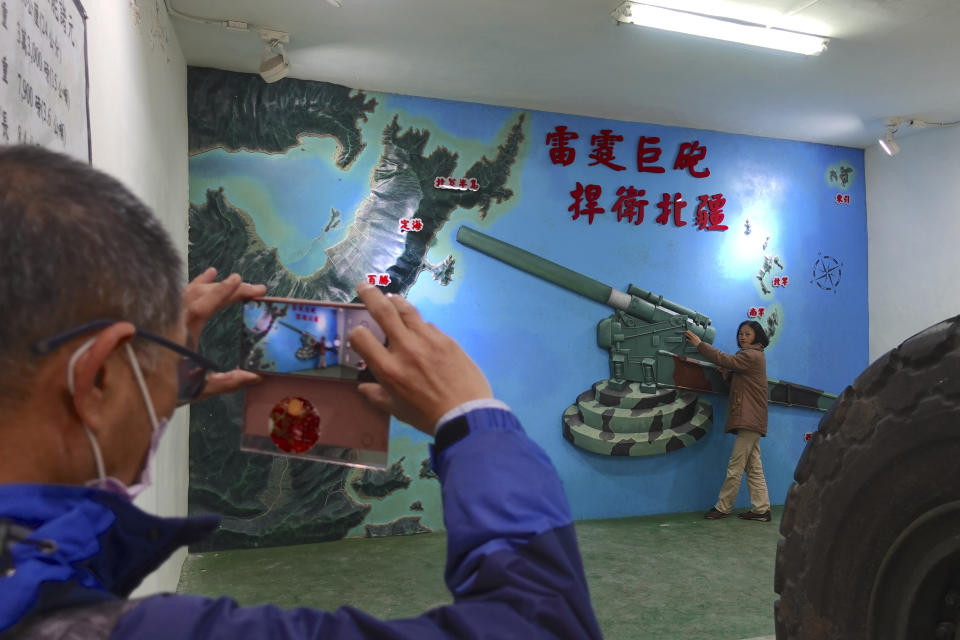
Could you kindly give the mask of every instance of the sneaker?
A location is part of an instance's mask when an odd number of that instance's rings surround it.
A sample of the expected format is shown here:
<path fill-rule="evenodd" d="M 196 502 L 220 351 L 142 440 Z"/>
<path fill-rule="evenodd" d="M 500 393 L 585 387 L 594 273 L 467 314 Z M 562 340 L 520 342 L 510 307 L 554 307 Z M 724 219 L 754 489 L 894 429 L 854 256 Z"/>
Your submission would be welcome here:
<path fill-rule="evenodd" d="M 765 522 L 771 522 L 772 516 L 769 510 L 766 512 L 761 514 L 756 512 L 750 511 L 738 514 L 738 518 L 746 520 L 760 521 Z"/>
<path fill-rule="evenodd" d="M 715 508 L 711 508 L 709 511 L 704 514 L 704 518 L 713 520 L 718 519 L 726 518 L 731 514 L 725 513 L 720 511 Z"/>

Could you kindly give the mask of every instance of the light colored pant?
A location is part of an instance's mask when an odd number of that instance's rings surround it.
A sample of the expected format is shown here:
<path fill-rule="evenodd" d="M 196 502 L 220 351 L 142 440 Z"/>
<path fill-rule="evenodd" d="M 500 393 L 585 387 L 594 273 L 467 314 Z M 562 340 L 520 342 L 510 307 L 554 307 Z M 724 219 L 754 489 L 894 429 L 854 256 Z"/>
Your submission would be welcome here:
<path fill-rule="evenodd" d="M 769 498 L 762 467 L 759 443 L 760 434 L 754 431 L 739 429 L 729 461 L 725 479 L 720 491 L 715 508 L 724 513 L 731 513 L 739 489 L 744 470 L 747 474 L 747 481 L 753 512 L 758 513 L 765 513 L 770 509 Z"/>

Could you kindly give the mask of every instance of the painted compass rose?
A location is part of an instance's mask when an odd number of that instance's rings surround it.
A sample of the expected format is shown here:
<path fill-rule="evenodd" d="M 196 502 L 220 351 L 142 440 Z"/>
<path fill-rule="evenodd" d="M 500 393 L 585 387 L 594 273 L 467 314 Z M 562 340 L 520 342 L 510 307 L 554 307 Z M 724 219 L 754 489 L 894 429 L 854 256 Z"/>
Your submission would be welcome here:
<path fill-rule="evenodd" d="M 836 292 L 839 286 L 842 273 L 842 262 L 833 257 L 826 255 L 818 254 L 818 258 L 813 266 L 811 282 L 815 284 L 820 288 L 826 291 L 832 291 Z"/>

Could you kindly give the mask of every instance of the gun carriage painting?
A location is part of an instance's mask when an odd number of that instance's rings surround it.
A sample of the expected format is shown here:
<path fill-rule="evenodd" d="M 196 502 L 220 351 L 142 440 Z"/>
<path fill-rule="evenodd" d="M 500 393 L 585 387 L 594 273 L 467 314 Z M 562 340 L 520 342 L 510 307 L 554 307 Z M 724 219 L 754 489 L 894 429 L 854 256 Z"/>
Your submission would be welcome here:
<path fill-rule="evenodd" d="M 726 393 L 727 389 L 718 368 L 705 360 L 683 337 L 688 328 L 707 343 L 713 343 L 716 333 L 709 317 L 633 285 L 623 292 L 526 251 L 462 225 L 456 234 L 459 242 L 507 264 L 573 292 L 616 309 L 614 314 L 600 321 L 597 327 L 597 344 L 609 352 L 609 378 L 595 383 L 562 413 L 563 437 L 574 445 L 592 452 L 612 456 L 636 456 L 666 453 L 689 446 L 703 437 L 712 425 L 712 405 L 699 397 L 699 393 Z M 771 403 L 826 411 L 837 400 L 834 394 L 777 379 L 768 379 L 768 396 Z"/>

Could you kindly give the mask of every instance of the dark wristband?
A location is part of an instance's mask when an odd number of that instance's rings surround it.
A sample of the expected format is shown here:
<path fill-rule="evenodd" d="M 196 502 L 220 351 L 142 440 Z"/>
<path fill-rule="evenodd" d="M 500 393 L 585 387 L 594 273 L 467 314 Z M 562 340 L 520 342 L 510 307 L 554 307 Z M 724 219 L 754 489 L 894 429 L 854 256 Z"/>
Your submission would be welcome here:
<path fill-rule="evenodd" d="M 438 454 L 451 446 L 469 434 L 470 431 L 468 422 L 465 416 L 460 416 L 443 425 L 439 430 L 435 438 L 434 449 L 434 455 Z"/>

